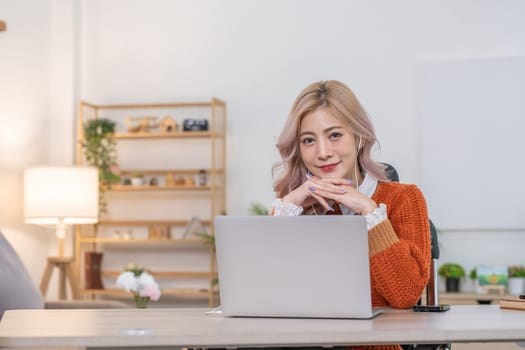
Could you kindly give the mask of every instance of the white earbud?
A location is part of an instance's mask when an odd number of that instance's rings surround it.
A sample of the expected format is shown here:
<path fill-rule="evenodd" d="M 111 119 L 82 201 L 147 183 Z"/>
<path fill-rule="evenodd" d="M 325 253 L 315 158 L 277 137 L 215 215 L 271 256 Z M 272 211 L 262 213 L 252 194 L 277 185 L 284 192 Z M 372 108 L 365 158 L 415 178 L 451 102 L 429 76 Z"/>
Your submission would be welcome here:
<path fill-rule="evenodd" d="M 358 169 L 359 166 L 356 164 L 355 169 L 354 167 L 355 181 L 355 188 L 358 189 L 359 189 L 359 179 L 357 175 Z M 362 136 L 360 136 L 358 144 L 358 148 L 356 154 L 356 163 L 358 162 L 358 159 L 359 153 L 362 147 Z"/>

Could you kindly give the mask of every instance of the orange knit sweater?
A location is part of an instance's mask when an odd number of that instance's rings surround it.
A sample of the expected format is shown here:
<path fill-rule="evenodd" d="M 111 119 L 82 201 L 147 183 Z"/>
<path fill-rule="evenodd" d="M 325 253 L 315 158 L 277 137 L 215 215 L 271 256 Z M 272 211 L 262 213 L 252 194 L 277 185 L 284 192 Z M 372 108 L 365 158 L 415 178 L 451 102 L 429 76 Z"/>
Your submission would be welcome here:
<path fill-rule="evenodd" d="M 392 182 L 379 182 L 376 190 L 372 197 L 377 204 L 382 203 L 386 204 L 388 219 L 373 227 L 369 232 L 369 244 L 372 302 L 373 306 L 390 306 L 396 308 L 408 308 L 416 303 L 420 297 L 430 275 L 430 231 L 426 203 L 420 190 L 414 185 L 403 184 Z M 380 346 L 356 347 L 351 349 L 396 350 L 401 349 L 400 345 L 384 345 Z"/>

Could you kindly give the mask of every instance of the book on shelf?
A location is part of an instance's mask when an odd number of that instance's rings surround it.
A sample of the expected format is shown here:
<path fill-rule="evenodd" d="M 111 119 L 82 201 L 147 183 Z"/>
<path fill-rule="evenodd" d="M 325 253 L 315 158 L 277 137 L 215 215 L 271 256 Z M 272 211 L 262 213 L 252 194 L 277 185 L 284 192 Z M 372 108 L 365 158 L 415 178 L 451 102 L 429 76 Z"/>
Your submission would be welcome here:
<path fill-rule="evenodd" d="M 507 297 L 505 298 L 501 298 L 500 301 L 500 308 L 511 309 L 525 310 L 525 299 L 522 299 L 518 297 Z"/>

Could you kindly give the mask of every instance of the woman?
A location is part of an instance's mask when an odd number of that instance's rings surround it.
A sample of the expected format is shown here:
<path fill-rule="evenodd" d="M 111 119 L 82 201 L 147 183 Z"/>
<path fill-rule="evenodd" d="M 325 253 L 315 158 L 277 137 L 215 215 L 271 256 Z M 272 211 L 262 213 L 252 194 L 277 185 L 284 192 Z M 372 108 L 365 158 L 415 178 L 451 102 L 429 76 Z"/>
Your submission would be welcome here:
<path fill-rule="evenodd" d="M 277 144 L 282 160 L 274 166 L 274 173 L 278 173 L 274 186 L 277 197 L 273 204 L 273 215 L 325 215 L 336 214 L 365 216 L 368 228 L 372 300 L 373 306 L 389 306 L 397 308 L 408 308 L 417 303 L 429 278 L 430 260 L 430 238 L 429 223 L 425 200 L 420 190 L 414 185 L 388 182 L 383 165 L 376 163 L 371 157 L 371 150 L 376 141 L 374 129 L 366 113 L 352 91 L 339 81 L 320 81 L 305 88 L 296 99 Z M 401 349 L 399 345 L 372 347 L 378 349 Z"/>

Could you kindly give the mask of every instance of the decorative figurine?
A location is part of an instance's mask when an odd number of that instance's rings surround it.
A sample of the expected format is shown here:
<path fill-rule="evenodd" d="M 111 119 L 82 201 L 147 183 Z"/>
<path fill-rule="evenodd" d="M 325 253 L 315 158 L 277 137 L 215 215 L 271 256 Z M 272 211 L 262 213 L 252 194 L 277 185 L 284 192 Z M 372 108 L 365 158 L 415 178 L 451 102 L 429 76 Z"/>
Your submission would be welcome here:
<path fill-rule="evenodd" d="M 207 174 L 206 170 L 202 169 L 200 170 L 199 171 L 198 177 L 199 181 L 199 185 L 201 186 L 205 186 L 207 183 Z"/>
<path fill-rule="evenodd" d="M 127 126 L 128 132 L 132 133 L 133 132 L 149 132 L 151 128 L 156 128 L 157 124 L 154 122 L 159 118 L 155 116 L 150 116 L 146 117 L 130 117 L 124 118 Z"/>
<path fill-rule="evenodd" d="M 174 186 L 175 184 L 175 180 L 172 172 L 168 172 L 166 176 L 166 185 L 169 186 Z"/>
<path fill-rule="evenodd" d="M 178 130 L 177 122 L 169 116 L 166 116 L 157 124 L 161 132 L 174 132 Z"/>

